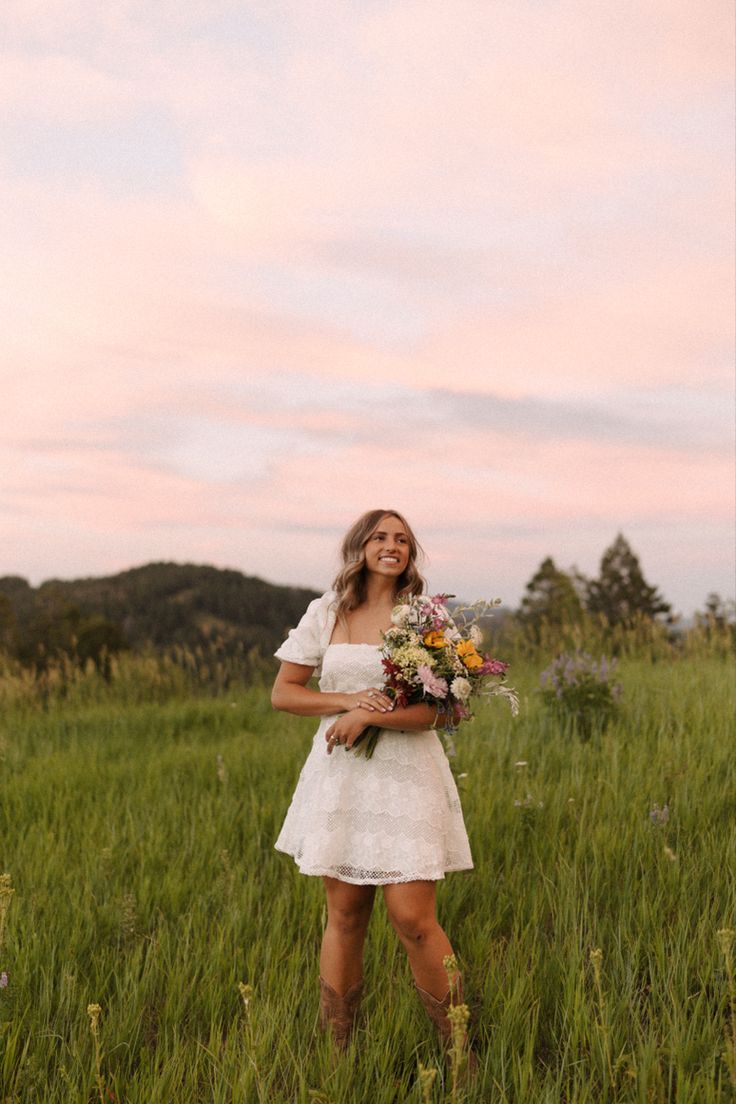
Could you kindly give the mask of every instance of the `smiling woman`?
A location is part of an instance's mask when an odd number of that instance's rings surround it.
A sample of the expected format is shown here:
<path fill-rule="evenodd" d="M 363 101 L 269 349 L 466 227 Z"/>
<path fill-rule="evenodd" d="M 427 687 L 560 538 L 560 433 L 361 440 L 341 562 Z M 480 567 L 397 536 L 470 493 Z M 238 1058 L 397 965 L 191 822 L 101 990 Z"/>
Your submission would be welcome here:
<path fill-rule="evenodd" d="M 444 960 L 453 950 L 435 912 L 436 882 L 449 871 L 468 869 L 473 865 L 456 787 L 435 726 L 438 711 L 425 702 L 398 708 L 383 690 L 381 644 L 398 602 L 423 592 L 424 584 L 416 563 L 420 548 L 407 521 L 394 510 L 372 510 L 359 517 L 342 542 L 342 565 L 331 590 L 314 601 L 276 654 L 282 664 L 271 695 L 274 708 L 321 719 L 275 848 L 293 856 L 303 874 L 323 877 L 327 899 L 327 920 L 320 956 L 321 1021 L 341 1050 L 349 1044 L 362 993 L 364 944 L 377 885 L 381 886 L 392 925 L 407 951 L 418 994 L 447 1046 L 451 1038 L 448 1008 L 461 997 L 459 975 L 449 992 Z M 377 723 L 384 732 L 372 758 L 357 755 L 352 747 L 365 730 Z M 320 676 L 318 691 L 307 686 L 314 673 Z"/>

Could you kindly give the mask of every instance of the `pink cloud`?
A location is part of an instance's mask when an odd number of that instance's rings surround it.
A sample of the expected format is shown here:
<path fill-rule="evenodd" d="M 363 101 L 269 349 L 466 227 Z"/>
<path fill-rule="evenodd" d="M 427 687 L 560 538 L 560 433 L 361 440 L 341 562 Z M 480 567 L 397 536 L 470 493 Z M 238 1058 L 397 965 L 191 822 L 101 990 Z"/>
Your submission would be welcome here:
<path fill-rule="evenodd" d="M 218 38 L 212 27 L 244 14 L 236 0 L 145 5 L 139 0 L 7 0 L 1 19 L 11 45 L 0 79 L 4 118 L 17 128 L 32 119 L 74 124 L 133 115 L 144 104 L 170 123 L 186 167 L 165 196 L 111 195 L 102 182 L 36 180 L 26 166 L 1 179 L 4 372 L 2 422 L 6 547 L 33 548 L 45 524 L 70 555 L 138 560 L 175 548 L 230 559 L 241 546 L 284 579 L 322 578 L 329 530 L 348 523 L 363 503 L 393 501 L 431 531 L 441 499 L 466 535 L 436 542 L 439 565 L 464 561 L 469 532 L 483 557 L 555 551 L 524 526 L 603 531 L 611 518 L 645 527 L 692 525 L 693 543 L 711 518 L 721 524 L 730 509 L 722 441 L 691 451 L 586 438 L 446 424 L 402 426 L 402 411 L 320 410 L 320 399 L 347 380 L 370 398 L 377 388 L 404 387 L 420 401 L 428 389 L 605 406 L 630 393 L 666 396 L 671 387 L 731 395 L 733 268 L 723 246 L 732 226 L 730 160 L 726 166 L 719 104 L 732 76 L 732 17 L 721 3 L 653 2 L 592 9 L 576 0 L 554 5 L 464 2 L 461 11 L 435 0 L 359 6 L 291 0 L 248 10 L 279 46 L 266 66 L 257 45 Z M 114 437 L 145 415 L 181 417 L 198 413 L 224 425 L 293 434 L 291 451 L 268 453 L 258 480 L 186 477 L 166 449 L 136 457 Z M 239 382 L 314 380 L 313 406 L 236 409 L 227 397 Z M 301 536 L 300 559 L 273 558 L 274 533 L 307 524 L 322 533 Z M 516 528 L 515 540 L 488 537 L 494 524 Z M 404 338 L 392 338 L 389 323 L 408 316 Z"/>
<path fill-rule="evenodd" d="M 76 123 L 121 116 L 140 104 L 144 93 L 133 79 L 114 75 L 77 58 L 61 54 L 54 54 L 37 57 L 17 53 L 4 55 L 0 69 L 0 118 L 16 117 L 60 123 L 72 122 Z"/>

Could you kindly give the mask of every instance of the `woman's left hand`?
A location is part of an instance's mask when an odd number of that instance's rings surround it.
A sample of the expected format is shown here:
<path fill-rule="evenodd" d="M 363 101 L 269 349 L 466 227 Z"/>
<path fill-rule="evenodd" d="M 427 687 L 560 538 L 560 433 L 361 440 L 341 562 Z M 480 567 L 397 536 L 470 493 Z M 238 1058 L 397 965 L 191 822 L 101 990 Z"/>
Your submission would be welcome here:
<path fill-rule="evenodd" d="M 327 742 L 327 753 L 331 754 L 334 747 L 341 743 L 350 749 L 362 732 L 375 721 L 367 711 L 357 708 L 351 710 L 347 713 L 340 715 L 325 732 L 325 738 Z"/>

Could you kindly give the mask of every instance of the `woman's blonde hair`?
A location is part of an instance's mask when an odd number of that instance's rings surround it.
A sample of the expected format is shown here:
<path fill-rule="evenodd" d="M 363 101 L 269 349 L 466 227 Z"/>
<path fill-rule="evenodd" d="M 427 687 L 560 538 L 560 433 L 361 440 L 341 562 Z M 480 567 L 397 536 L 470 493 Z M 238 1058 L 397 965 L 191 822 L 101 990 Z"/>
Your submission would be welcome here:
<path fill-rule="evenodd" d="M 345 535 L 341 549 L 343 566 L 334 580 L 333 587 L 337 596 L 337 616 L 341 619 L 350 611 L 358 607 L 366 599 L 365 543 L 383 517 L 394 517 L 404 526 L 409 542 L 409 559 L 405 569 L 396 581 L 395 598 L 423 593 L 426 584 L 417 567 L 417 561 L 424 553 L 406 519 L 398 511 L 391 509 L 373 509 L 362 514 Z"/>

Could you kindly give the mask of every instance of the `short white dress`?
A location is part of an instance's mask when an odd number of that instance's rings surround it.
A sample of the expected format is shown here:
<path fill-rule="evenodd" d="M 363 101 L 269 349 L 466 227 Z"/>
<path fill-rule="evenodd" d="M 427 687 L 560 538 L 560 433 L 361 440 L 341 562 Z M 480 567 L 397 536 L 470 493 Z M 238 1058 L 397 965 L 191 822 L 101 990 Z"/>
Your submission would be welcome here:
<path fill-rule="evenodd" d="M 472 868 L 473 864 L 458 793 L 441 741 L 434 730 L 411 732 L 383 729 L 371 760 L 338 746 L 328 756 L 324 733 L 335 717 L 323 717 L 316 732 L 275 848 L 292 856 L 303 874 L 332 877 L 353 884 L 382 884 L 442 879 L 446 872 Z M 336 618 L 334 593 L 328 592 L 310 604 L 299 624 L 275 654 L 278 659 L 315 667 L 322 692 L 354 692 L 384 683 L 380 648 L 370 644 L 329 644 Z"/>

